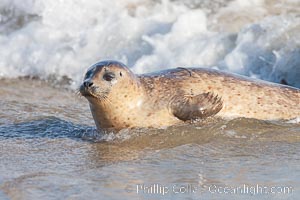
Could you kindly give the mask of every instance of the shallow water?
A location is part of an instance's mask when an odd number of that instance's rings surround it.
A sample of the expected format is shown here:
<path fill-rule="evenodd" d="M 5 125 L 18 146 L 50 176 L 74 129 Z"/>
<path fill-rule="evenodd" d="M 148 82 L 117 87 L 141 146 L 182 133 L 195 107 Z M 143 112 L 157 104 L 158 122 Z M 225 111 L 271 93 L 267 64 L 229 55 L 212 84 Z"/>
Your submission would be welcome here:
<path fill-rule="evenodd" d="M 300 88 L 300 14 L 300 0 L 257 0 L 253 1 L 235 0 L 105 0 L 97 1 L 75 0 L 53 1 L 25 0 L 0 0 L 0 177 L 0 199 L 166 199 L 300 199 L 300 124 L 264 121 L 243 118 L 231 120 L 211 119 L 201 123 L 170 127 L 163 129 L 146 129 L 122 130 L 118 133 L 99 133 L 96 129 L 86 100 L 77 96 L 74 91 L 78 86 L 86 69 L 98 60 L 115 59 L 123 62 L 137 74 L 163 69 L 179 67 L 205 67 L 219 69 Z"/>
<path fill-rule="evenodd" d="M 1 107 L 0 118 L 0 199 L 272 199 L 299 199 L 300 181 L 300 144 L 300 125 L 293 123 L 270 122 L 251 119 L 236 119 L 228 121 L 217 119 L 212 119 L 206 122 L 162 129 L 144 129 L 122 130 L 118 133 L 100 133 L 95 130 L 86 99 L 77 96 L 74 92 L 61 88 L 55 88 L 49 83 L 37 80 L 20 79 L 0 80 Z M 276 193 L 271 193 L 270 188 L 277 186 Z"/>

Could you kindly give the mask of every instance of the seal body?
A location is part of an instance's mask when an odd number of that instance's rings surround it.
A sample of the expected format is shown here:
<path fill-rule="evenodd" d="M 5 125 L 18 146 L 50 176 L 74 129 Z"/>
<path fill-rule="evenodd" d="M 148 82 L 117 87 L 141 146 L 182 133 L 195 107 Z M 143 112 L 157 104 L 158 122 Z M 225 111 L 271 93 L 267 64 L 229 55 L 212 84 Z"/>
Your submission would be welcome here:
<path fill-rule="evenodd" d="M 134 75 L 124 64 L 114 61 L 103 61 L 96 64 L 89 68 L 80 89 L 81 94 L 87 98 L 89 102 L 92 114 L 98 129 L 112 128 L 117 129 L 132 127 L 160 127 L 172 125 L 195 119 L 203 119 L 213 116 L 218 116 L 224 118 L 231 118 L 242 117 L 269 120 L 292 119 L 300 116 L 300 90 L 292 87 L 282 85 L 253 79 L 216 70 L 201 68 L 179 68 L 162 71 L 157 73 L 138 75 Z"/>

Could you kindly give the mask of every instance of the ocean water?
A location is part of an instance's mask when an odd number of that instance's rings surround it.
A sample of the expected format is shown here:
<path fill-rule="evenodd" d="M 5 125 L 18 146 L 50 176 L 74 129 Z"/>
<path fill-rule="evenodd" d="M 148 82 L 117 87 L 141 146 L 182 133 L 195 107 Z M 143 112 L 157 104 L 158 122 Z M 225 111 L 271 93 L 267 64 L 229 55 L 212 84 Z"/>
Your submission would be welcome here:
<path fill-rule="evenodd" d="M 212 1 L 196 0 L 171 1 L 167 0 L 126 0 L 119 2 L 108 0 L 86 2 L 82 0 L 44 1 L 35 0 L 0 0 L 0 50 L 0 77 L 37 76 L 46 79 L 53 76 L 57 78 L 69 77 L 75 88 L 80 83 L 83 73 L 87 67 L 99 60 L 114 59 L 122 61 L 130 67 L 135 73 L 144 73 L 166 68 L 173 68 L 181 66 L 195 66 L 212 67 L 275 82 L 284 81 L 293 86 L 300 87 L 300 61 L 299 54 L 300 38 L 299 34 L 300 26 L 300 2 L 296 0 L 253 0 L 249 1 L 239 0 L 216 0 Z"/>
<path fill-rule="evenodd" d="M 121 1 L 109 0 L 94 1 L 74 0 L 47 1 L 35 0 L 0 0 L 0 188 L 0 199 L 273 199 L 300 199 L 300 128 L 299 119 L 286 123 L 278 121 L 267 121 L 240 118 L 231 120 L 212 119 L 204 123 L 189 124 L 161 129 L 125 129 L 117 133 L 104 133 L 96 130 L 87 101 L 74 93 L 79 85 L 87 68 L 98 60 L 115 59 L 125 63 L 136 73 L 145 73 L 163 69 L 181 67 L 205 67 L 219 69 L 269 81 L 286 84 L 300 88 L 300 0 L 211 0 L 125 0 Z"/>

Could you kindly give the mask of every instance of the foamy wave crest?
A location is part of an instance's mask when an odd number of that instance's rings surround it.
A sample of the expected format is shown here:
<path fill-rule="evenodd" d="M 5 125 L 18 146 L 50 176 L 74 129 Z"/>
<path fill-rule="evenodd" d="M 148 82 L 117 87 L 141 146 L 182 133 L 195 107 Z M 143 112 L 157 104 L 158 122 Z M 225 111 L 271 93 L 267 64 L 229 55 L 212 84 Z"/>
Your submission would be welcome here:
<path fill-rule="evenodd" d="M 29 0 L 2 0 L 0 4 L 0 77 L 37 76 L 42 78 L 67 76 L 73 80 L 73 86 L 78 86 L 87 67 L 98 60 L 111 59 L 119 60 L 130 66 L 134 72 L 139 73 L 149 72 L 166 68 L 197 66 L 217 68 L 249 76 L 276 82 L 285 82 L 296 87 L 300 87 L 300 39 L 300 31 L 299 2 L 290 0 L 282 4 L 272 0 L 266 3 L 262 0 L 250 1 L 234 0 L 236 1 L 218 0 L 209 2 L 200 0 L 170 1 L 125 0 L 121 2 L 112 0 L 92 1 L 77 0 L 51 1 Z"/>

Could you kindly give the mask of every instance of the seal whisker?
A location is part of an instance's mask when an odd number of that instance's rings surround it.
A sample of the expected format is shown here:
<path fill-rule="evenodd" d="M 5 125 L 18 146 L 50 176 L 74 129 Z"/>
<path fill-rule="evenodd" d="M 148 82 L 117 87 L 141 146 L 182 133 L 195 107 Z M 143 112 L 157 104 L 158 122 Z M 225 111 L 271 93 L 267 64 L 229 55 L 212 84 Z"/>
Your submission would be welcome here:
<path fill-rule="evenodd" d="M 78 97 L 82 98 L 83 97 L 80 91 L 80 88 L 79 88 L 75 90 L 75 95 Z"/>
<path fill-rule="evenodd" d="M 99 99 L 103 104 L 103 105 L 107 106 L 108 103 L 109 105 L 112 104 L 112 103 L 109 98 L 105 95 L 102 95 L 98 97 Z"/>

